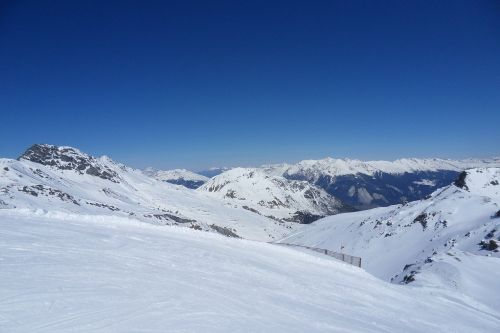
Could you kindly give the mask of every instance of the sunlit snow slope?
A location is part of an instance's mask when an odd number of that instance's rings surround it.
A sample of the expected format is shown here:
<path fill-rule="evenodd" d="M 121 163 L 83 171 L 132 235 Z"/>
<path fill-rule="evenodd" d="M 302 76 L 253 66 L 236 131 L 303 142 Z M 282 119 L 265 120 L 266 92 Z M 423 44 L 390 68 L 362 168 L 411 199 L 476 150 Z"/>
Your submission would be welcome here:
<path fill-rule="evenodd" d="M 498 308 L 500 304 L 499 298 L 490 293 L 500 286 L 500 253 L 497 248 L 500 244 L 500 168 L 478 168 L 462 173 L 454 184 L 436 191 L 429 198 L 406 204 L 334 216 L 317 221 L 306 230 L 300 231 L 282 241 L 286 242 L 340 251 L 341 247 L 347 253 L 362 257 L 364 269 L 379 277 L 389 281 L 438 286 L 457 289 L 478 299 Z"/>
<path fill-rule="evenodd" d="M 115 217 L 81 220 L 62 216 L 49 218 L 10 210 L 0 210 L 0 332 L 283 332 L 498 332 L 500 317 L 498 311 L 457 292 L 431 288 L 394 285 L 377 279 L 358 268 L 324 257 L 307 254 L 275 245 L 231 238 L 212 233 L 203 233 L 185 228 L 166 228 Z"/>

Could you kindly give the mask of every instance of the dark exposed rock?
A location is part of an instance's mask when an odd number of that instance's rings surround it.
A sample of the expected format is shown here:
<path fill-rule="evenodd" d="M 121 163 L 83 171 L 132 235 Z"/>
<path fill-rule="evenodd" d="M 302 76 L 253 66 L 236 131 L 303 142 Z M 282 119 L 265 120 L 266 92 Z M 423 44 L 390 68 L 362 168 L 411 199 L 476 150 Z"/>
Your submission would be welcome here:
<path fill-rule="evenodd" d="M 6 171 L 9 171 L 9 168 L 7 167 L 2 168 Z"/>
<path fill-rule="evenodd" d="M 58 198 L 62 201 L 67 201 L 71 202 L 76 205 L 80 205 L 78 201 L 74 199 L 74 197 L 69 194 L 53 188 L 42 185 L 33 185 L 31 186 L 23 186 L 22 188 L 18 188 L 19 191 L 35 196 L 41 195 L 50 196 L 54 196 Z"/>
<path fill-rule="evenodd" d="M 101 163 L 93 157 L 83 153 L 74 148 L 68 147 L 61 147 L 43 144 L 35 144 L 26 150 L 18 159 L 21 160 L 27 160 L 36 163 L 57 168 L 63 170 L 74 170 L 82 174 L 84 173 L 117 183 L 119 182 L 117 173 Z"/>
<path fill-rule="evenodd" d="M 229 184 L 228 180 L 227 182 L 226 180 L 223 184 L 219 184 L 210 186 L 207 190 L 210 192 L 217 192 L 221 190 L 225 185 Z"/>
<path fill-rule="evenodd" d="M 30 168 L 34 174 L 42 178 L 47 178 L 49 179 L 52 178 L 41 170 L 37 168 L 38 169 L 32 169 Z"/>
<path fill-rule="evenodd" d="M 495 213 L 494 217 L 499 218 L 500 218 L 500 210 L 499 210 Z"/>
<path fill-rule="evenodd" d="M 321 215 L 315 215 L 310 213 L 298 211 L 292 216 L 294 217 L 284 219 L 285 221 L 290 222 L 296 222 L 300 224 L 309 224 L 321 218 L 326 217 Z"/>
<path fill-rule="evenodd" d="M 415 281 L 415 273 L 417 272 L 413 272 L 407 275 L 406 274 L 403 280 L 403 283 L 408 284 Z"/>
<path fill-rule="evenodd" d="M 242 208 L 252 212 L 260 215 L 260 212 L 257 210 L 253 208 L 246 206 L 242 206 Z"/>
<path fill-rule="evenodd" d="M 185 186 L 184 187 L 192 189 L 196 189 L 203 185 L 206 182 L 201 180 L 200 181 L 190 180 L 180 178 L 178 179 L 173 179 L 165 180 L 165 182 L 177 185 Z"/>
<path fill-rule="evenodd" d="M 236 192 L 233 190 L 231 189 L 227 191 L 225 195 L 226 198 L 232 198 L 232 199 L 236 198 Z"/>
<path fill-rule="evenodd" d="M 201 226 L 200 226 L 196 224 L 192 224 L 189 228 L 200 231 L 202 230 Z"/>
<path fill-rule="evenodd" d="M 479 244 L 483 250 L 492 251 L 497 250 L 499 246 L 498 243 L 494 240 L 484 241 L 484 240 L 479 243 Z"/>
<path fill-rule="evenodd" d="M 38 192 L 37 192 L 33 190 L 29 188 L 31 187 L 25 186 L 21 188 L 20 187 L 19 191 L 29 194 L 36 197 L 38 196 Z"/>
<path fill-rule="evenodd" d="M 427 215 L 426 213 L 422 213 L 416 217 L 413 222 L 414 223 L 418 222 L 419 223 L 422 225 L 423 230 L 425 230 L 427 227 Z"/>
<path fill-rule="evenodd" d="M 403 269 L 403 271 L 404 271 L 413 266 L 415 265 L 413 264 L 406 264 Z"/>
<path fill-rule="evenodd" d="M 101 203 L 95 202 L 86 202 L 87 204 L 98 207 L 102 208 L 106 208 L 112 211 L 117 211 L 121 210 L 119 208 L 114 206 Z"/>
<path fill-rule="evenodd" d="M 458 187 L 463 189 L 468 190 L 468 188 L 465 181 L 467 176 L 467 172 L 465 171 L 464 171 L 460 173 L 458 177 L 454 182 L 454 185 Z"/>
<path fill-rule="evenodd" d="M 214 224 L 213 224 L 209 226 L 215 231 L 225 236 L 229 237 L 238 238 L 242 238 L 230 229 L 226 227 L 219 226 Z"/>
<path fill-rule="evenodd" d="M 494 229 L 493 229 L 487 234 L 486 234 L 485 238 L 489 239 L 494 237 L 496 230 L 497 232 L 496 228 Z"/>
<path fill-rule="evenodd" d="M 161 221 L 173 221 L 177 223 L 189 223 L 196 222 L 196 220 L 179 217 L 179 216 L 167 213 L 164 213 L 160 214 L 145 214 L 144 217 L 151 218 L 155 218 Z"/>

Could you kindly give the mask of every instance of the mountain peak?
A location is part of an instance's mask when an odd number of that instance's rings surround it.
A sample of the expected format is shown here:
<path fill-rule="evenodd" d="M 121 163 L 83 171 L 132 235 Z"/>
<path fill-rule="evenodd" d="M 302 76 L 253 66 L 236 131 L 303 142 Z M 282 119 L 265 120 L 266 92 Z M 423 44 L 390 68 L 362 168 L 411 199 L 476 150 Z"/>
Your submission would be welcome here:
<path fill-rule="evenodd" d="M 17 160 L 24 160 L 56 168 L 62 170 L 73 170 L 81 174 L 87 174 L 115 182 L 119 182 L 117 173 L 107 166 L 108 162 L 113 162 L 108 158 L 99 160 L 87 154 L 80 151 L 79 149 L 67 146 L 58 146 L 46 144 L 34 144 L 25 151 Z"/>
<path fill-rule="evenodd" d="M 88 156 L 77 149 L 72 147 L 62 146 L 58 146 L 46 144 L 34 144 L 26 150 L 17 160 L 28 160 L 37 163 L 47 165 L 55 165 L 55 160 L 60 159 L 69 160 L 71 156 L 80 156 L 84 155 L 86 157 Z"/>

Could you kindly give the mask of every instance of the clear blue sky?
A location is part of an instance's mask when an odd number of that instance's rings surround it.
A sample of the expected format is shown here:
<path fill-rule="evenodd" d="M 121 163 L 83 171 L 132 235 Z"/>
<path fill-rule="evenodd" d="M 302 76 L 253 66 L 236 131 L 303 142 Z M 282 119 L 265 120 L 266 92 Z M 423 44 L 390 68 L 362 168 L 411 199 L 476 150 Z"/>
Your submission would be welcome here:
<path fill-rule="evenodd" d="M 369 159 L 392 159 L 400 157 L 479 157 L 500 155 L 500 1 L 110 1 L 0 1 L 0 157 L 16 157 L 33 142 L 75 146 L 94 155 L 107 154 L 113 158 L 136 167 L 153 166 L 163 168 L 183 167 L 197 169 L 218 165 L 252 165 L 330 156 Z"/>

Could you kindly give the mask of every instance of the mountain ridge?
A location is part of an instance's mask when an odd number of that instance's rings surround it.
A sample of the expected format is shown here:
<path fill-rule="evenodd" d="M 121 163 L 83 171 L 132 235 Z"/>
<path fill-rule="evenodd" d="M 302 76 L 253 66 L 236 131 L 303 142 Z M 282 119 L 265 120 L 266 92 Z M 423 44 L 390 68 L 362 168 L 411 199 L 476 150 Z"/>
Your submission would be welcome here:
<path fill-rule="evenodd" d="M 459 181 L 435 191 L 428 198 L 404 204 L 327 217 L 316 222 L 308 228 L 286 237 L 283 242 L 306 246 L 310 246 L 345 252 L 363 258 L 363 267 L 369 272 L 382 279 L 396 283 L 415 283 L 421 285 L 438 285 L 444 288 L 459 286 L 467 289 L 463 281 L 483 281 L 476 285 L 490 286 L 487 276 L 472 273 L 477 267 L 488 271 L 500 269 L 500 179 L 500 168 L 477 168 L 468 170 L 460 174 Z M 479 294 L 495 307 L 500 306 L 498 300 L 488 296 L 488 290 L 468 290 L 477 298 Z M 492 261 L 483 257 L 491 257 L 497 259 Z"/>
<path fill-rule="evenodd" d="M 63 215 L 115 216 L 136 219 L 149 223 L 163 225 L 178 225 L 194 229 L 222 233 L 226 235 L 267 241 L 281 237 L 297 227 L 297 223 L 278 222 L 247 210 L 235 208 L 205 194 L 157 180 L 144 174 L 141 170 L 130 168 L 116 162 L 105 156 L 96 158 L 71 147 L 59 147 L 51 145 L 34 145 L 17 159 L 0 159 L 0 209 L 26 209 L 34 212 L 41 211 Z"/>

